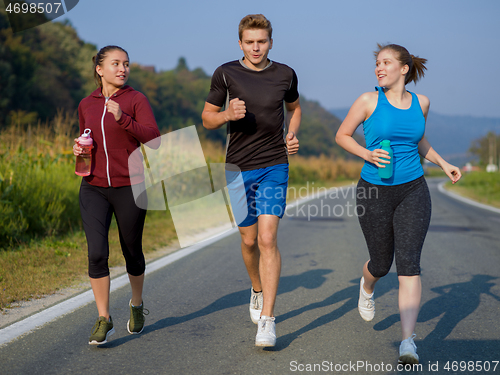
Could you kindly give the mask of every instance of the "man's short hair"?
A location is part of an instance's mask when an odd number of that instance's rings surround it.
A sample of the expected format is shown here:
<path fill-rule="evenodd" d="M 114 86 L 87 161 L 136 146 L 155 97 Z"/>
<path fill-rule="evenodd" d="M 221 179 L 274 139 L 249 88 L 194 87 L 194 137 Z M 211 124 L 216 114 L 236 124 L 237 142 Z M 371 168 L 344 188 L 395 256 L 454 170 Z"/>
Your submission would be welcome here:
<path fill-rule="evenodd" d="M 239 31 L 239 39 L 242 40 L 242 35 L 244 30 L 251 29 L 264 29 L 268 31 L 268 35 L 270 40 L 272 37 L 272 27 L 271 23 L 264 15 L 260 14 L 252 14 L 246 16 L 240 21 L 239 28 L 238 33 Z"/>

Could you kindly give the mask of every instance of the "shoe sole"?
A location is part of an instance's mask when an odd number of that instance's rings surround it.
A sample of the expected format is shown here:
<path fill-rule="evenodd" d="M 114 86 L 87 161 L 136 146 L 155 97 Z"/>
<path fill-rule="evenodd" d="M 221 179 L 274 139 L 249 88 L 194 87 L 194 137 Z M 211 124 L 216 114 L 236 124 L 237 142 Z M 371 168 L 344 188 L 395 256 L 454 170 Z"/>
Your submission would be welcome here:
<path fill-rule="evenodd" d="M 256 347 L 274 347 L 276 342 L 264 341 L 256 341 L 255 344 Z"/>
<path fill-rule="evenodd" d="M 398 363 L 403 364 L 417 364 L 419 363 L 419 359 L 414 357 L 414 355 L 410 354 L 404 354 L 399 357 Z"/>
<path fill-rule="evenodd" d="M 130 334 L 138 334 L 142 333 L 143 329 L 144 331 L 144 325 L 142 328 L 139 332 L 133 332 L 131 331 L 129 326 L 130 320 L 127 323 L 127 329 Z"/>
<path fill-rule="evenodd" d="M 362 314 L 362 313 L 358 307 L 358 311 L 360 315 L 363 320 L 369 322 L 373 320 L 374 318 L 374 316 L 370 318 L 365 318 Z"/>
<path fill-rule="evenodd" d="M 262 310 L 260 310 L 249 308 L 250 314 L 251 319 L 254 324 L 258 324 Z"/>
<path fill-rule="evenodd" d="M 101 342 L 95 341 L 97 340 L 89 341 L 89 345 L 101 345 L 107 343 L 107 341 L 111 335 L 112 335 L 116 332 L 115 331 L 113 327 L 111 330 L 107 332 L 105 339 Z"/>

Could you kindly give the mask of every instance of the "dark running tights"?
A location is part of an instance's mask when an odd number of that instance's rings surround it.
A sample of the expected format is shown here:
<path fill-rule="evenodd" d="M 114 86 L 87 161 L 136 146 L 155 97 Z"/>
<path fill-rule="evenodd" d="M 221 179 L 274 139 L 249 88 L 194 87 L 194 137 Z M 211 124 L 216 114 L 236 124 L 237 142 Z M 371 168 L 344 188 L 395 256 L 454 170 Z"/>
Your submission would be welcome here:
<path fill-rule="evenodd" d="M 368 264 L 368 270 L 375 277 L 382 277 L 388 274 L 395 256 L 398 276 L 412 276 L 420 274 L 420 256 L 429 225 L 431 214 L 431 201 L 429 191 L 425 180 L 423 176 L 415 180 L 404 184 L 392 186 L 375 185 L 360 179 L 357 186 L 357 211 L 360 224 L 369 250 L 370 260 Z"/>
<path fill-rule="evenodd" d="M 133 195 L 131 186 L 120 187 L 116 188 L 111 187 L 107 188 L 93 186 L 83 179 L 80 189 L 80 210 L 88 245 L 89 273 L 90 278 L 101 278 L 109 275 L 108 259 L 109 254 L 108 234 L 113 212 L 118 225 L 121 248 L 126 261 L 126 268 L 128 273 L 133 276 L 141 276 L 145 270 L 145 261 L 142 249 L 142 240 L 143 230 L 146 214 L 146 210 L 137 207 Z M 143 195 L 141 199 L 148 199 Z"/>

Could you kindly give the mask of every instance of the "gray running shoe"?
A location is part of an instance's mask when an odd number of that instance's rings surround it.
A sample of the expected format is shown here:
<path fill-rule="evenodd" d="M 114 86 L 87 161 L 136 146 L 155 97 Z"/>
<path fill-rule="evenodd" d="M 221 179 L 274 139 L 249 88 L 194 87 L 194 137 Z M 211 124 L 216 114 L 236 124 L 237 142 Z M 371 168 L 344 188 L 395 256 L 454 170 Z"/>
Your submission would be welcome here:
<path fill-rule="evenodd" d="M 89 339 L 89 345 L 96 345 L 105 344 L 111 335 L 115 333 L 113 326 L 113 322 L 111 316 L 109 317 L 109 321 L 104 317 L 100 316 L 97 320 L 91 332 L 91 335 Z"/>
<path fill-rule="evenodd" d="M 417 347 L 416 346 L 413 339 L 416 337 L 416 334 L 412 334 L 410 337 L 402 341 L 400 345 L 399 352 L 400 354 L 398 362 L 402 364 L 419 364 L 419 357 L 416 352 Z"/>

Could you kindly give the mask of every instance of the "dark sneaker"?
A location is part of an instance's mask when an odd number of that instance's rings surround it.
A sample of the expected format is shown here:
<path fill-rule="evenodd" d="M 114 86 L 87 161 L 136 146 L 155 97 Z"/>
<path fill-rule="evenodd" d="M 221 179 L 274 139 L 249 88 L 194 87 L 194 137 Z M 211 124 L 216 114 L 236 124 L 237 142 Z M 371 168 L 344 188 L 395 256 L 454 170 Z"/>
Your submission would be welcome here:
<path fill-rule="evenodd" d="M 130 309 L 130 318 L 127 324 L 127 329 L 130 334 L 139 334 L 143 331 L 144 327 L 145 318 L 144 316 L 149 314 L 149 311 L 146 309 L 144 309 L 144 303 L 137 307 L 131 305 L 131 299 L 129 303 Z"/>
<path fill-rule="evenodd" d="M 110 315 L 109 321 L 104 317 L 100 316 L 97 320 L 91 332 L 91 335 L 89 339 L 89 345 L 96 345 L 105 344 L 111 335 L 115 333 L 111 316 Z"/>

